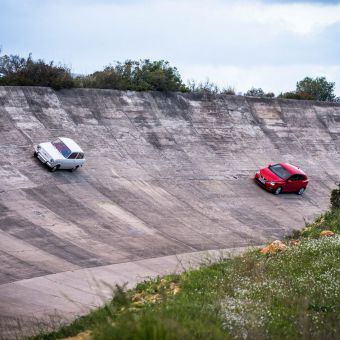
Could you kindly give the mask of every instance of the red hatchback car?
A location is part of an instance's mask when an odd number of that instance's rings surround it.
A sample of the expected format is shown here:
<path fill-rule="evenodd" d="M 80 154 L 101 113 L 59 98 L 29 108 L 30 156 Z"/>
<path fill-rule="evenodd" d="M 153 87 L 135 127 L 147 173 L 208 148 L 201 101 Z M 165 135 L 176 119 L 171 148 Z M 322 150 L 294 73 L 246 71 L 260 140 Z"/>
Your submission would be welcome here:
<path fill-rule="evenodd" d="M 255 181 L 264 188 L 269 191 L 277 195 L 283 192 L 295 192 L 299 195 L 303 194 L 308 184 L 308 179 L 306 175 L 302 170 L 295 166 L 287 163 L 278 163 L 280 164 L 270 165 L 266 168 L 261 169 L 260 171 L 255 174 Z"/>

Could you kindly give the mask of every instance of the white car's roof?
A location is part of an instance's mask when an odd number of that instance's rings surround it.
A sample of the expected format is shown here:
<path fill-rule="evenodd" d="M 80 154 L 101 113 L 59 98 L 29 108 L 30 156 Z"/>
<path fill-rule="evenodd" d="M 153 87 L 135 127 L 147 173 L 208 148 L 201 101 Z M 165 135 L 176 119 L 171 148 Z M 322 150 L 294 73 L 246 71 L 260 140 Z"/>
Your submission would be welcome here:
<path fill-rule="evenodd" d="M 73 152 L 83 152 L 83 151 L 79 145 L 76 142 L 69 138 L 65 137 L 57 137 Z"/>

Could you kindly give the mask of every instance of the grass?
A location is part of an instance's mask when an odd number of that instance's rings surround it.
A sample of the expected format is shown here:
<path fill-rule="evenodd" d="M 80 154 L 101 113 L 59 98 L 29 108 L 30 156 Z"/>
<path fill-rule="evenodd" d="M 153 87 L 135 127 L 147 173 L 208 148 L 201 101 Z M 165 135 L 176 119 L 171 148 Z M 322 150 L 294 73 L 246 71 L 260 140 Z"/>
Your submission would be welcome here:
<path fill-rule="evenodd" d="M 114 299 L 104 307 L 55 332 L 39 335 L 34 339 L 57 339 L 75 335 L 81 332 L 90 331 L 91 337 L 97 339 L 229 339 L 237 338 L 264 339 L 335 339 L 340 332 L 340 209 L 336 209 L 321 216 L 312 224 L 307 225 L 303 231 L 295 233 L 294 237 L 298 237 L 298 241 L 289 239 L 285 240 L 287 247 L 285 251 L 263 256 L 258 250 L 252 250 L 242 256 L 178 275 L 172 275 L 143 282 L 127 292 L 122 287 L 116 287 Z M 330 237 L 320 237 L 320 232 L 325 229 L 334 231 L 337 235 Z"/>

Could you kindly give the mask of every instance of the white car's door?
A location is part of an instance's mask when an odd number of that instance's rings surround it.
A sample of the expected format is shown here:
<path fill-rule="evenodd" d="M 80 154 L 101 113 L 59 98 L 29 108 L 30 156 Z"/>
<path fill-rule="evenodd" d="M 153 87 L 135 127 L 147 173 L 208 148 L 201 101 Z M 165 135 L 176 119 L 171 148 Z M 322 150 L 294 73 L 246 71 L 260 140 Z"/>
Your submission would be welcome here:
<path fill-rule="evenodd" d="M 77 160 L 76 159 L 78 154 L 77 152 L 73 152 L 66 160 L 65 158 L 65 168 L 70 169 L 71 169 L 75 168 L 77 164 Z"/>
<path fill-rule="evenodd" d="M 82 166 L 84 163 L 85 162 L 84 153 L 80 152 L 79 152 L 77 156 L 77 164 L 78 166 Z"/>

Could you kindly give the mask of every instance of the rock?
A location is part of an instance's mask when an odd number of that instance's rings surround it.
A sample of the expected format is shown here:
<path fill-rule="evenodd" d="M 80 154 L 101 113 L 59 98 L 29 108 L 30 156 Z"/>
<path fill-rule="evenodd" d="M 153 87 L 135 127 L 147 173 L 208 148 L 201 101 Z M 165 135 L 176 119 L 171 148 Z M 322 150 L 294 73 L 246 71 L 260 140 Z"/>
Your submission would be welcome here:
<path fill-rule="evenodd" d="M 147 294 L 144 292 L 140 292 L 142 293 L 137 293 L 131 298 L 132 304 L 135 307 L 141 306 L 146 303 L 154 303 L 158 302 L 162 298 L 160 294 Z"/>
<path fill-rule="evenodd" d="M 166 279 L 162 278 L 164 279 L 161 279 L 159 285 L 157 287 L 158 291 L 159 290 L 166 288 L 168 281 L 167 283 Z"/>
<path fill-rule="evenodd" d="M 320 236 L 324 237 L 325 236 L 334 236 L 335 234 L 335 233 L 329 230 L 325 230 L 320 232 Z"/>
<path fill-rule="evenodd" d="M 179 285 L 174 282 L 173 281 L 170 285 L 170 290 L 171 290 L 173 295 L 174 295 L 178 294 L 181 290 L 179 286 Z"/>
<path fill-rule="evenodd" d="M 173 290 L 173 295 L 174 295 L 178 294 L 181 290 L 179 287 L 175 287 Z"/>
<path fill-rule="evenodd" d="M 294 239 L 290 241 L 290 245 L 295 246 L 299 246 L 301 242 L 302 241 Z"/>
<path fill-rule="evenodd" d="M 287 247 L 284 243 L 279 240 L 275 240 L 269 245 L 261 249 L 260 252 L 263 254 L 274 254 L 281 251 L 285 251 Z"/>
<path fill-rule="evenodd" d="M 160 294 L 154 294 L 152 295 L 147 295 L 145 299 L 147 302 L 151 303 L 155 303 L 161 300 L 162 298 Z"/>
<path fill-rule="evenodd" d="M 140 292 L 142 293 L 137 293 L 132 296 L 131 301 L 133 302 L 137 302 L 139 303 L 143 301 L 145 297 L 145 296 L 144 292 Z"/>

